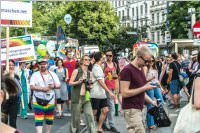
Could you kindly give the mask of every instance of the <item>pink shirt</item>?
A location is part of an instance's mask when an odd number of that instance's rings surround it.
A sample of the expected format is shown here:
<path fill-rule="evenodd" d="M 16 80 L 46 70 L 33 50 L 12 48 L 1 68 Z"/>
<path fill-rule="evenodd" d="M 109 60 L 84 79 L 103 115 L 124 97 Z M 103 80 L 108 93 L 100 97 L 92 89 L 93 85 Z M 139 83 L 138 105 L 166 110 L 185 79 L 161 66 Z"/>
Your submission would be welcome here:
<path fill-rule="evenodd" d="M 110 90 L 115 90 L 116 88 L 116 80 L 114 79 L 108 80 L 110 79 L 106 78 L 105 81 L 105 83 Z M 105 69 L 105 77 L 109 76 L 108 75 L 109 72 L 111 72 L 111 75 L 114 71 L 116 74 L 116 69 L 114 65 L 114 63 L 112 68 L 111 68 L 107 65 Z"/>

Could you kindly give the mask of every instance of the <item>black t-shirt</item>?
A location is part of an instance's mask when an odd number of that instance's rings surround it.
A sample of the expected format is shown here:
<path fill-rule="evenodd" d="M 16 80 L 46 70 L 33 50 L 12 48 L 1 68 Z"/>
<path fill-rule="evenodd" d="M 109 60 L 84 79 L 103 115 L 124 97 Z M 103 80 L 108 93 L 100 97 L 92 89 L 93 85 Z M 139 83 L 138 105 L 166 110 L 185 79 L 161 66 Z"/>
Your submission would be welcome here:
<path fill-rule="evenodd" d="M 181 66 L 177 61 L 173 61 L 171 64 L 170 62 L 169 69 L 173 69 L 172 78 L 171 80 L 175 80 L 179 79 L 179 75 L 181 67 Z"/>

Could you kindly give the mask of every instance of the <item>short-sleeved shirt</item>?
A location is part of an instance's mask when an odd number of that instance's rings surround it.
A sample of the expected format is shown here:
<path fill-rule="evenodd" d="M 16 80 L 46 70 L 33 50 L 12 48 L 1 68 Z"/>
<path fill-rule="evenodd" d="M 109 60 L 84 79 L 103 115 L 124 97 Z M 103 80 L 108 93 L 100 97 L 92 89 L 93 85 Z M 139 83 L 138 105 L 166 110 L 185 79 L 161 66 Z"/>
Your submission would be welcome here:
<path fill-rule="evenodd" d="M 57 75 L 53 72 L 49 71 L 49 73 L 45 75 L 44 74 L 42 79 L 42 75 L 41 75 L 40 71 L 37 71 L 36 73 L 35 71 L 31 77 L 30 81 L 30 85 L 45 87 L 47 87 L 49 83 L 50 84 L 60 84 L 60 82 Z M 49 100 L 53 97 L 53 99 L 48 103 L 50 104 L 54 104 L 55 100 L 55 95 L 54 90 L 51 90 L 47 92 L 38 91 L 34 91 L 33 94 L 34 94 L 33 98 L 33 102 L 36 102 L 35 96 L 42 99 Z M 43 79 L 44 78 L 44 81 Z"/>
<path fill-rule="evenodd" d="M 96 63 L 93 67 L 92 71 L 92 75 L 93 87 L 90 92 L 91 98 L 102 99 L 108 98 L 106 97 L 106 93 L 103 87 L 99 84 L 97 80 L 101 79 L 104 83 L 104 76 L 105 78 L 103 70 L 101 66 L 97 64 Z"/>
<path fill-rule="evenodd" d="M 134 89 L 139 88 L 143 86 L 147 83 L 145 75 L 143 70 L 144 69 L 140 70 L 131 64 L 130 64 L 126 66 L 125 66 L 123 70 L 121 71 L 120 76 L 120 81 L 129 81 L 130 83 L 129 89 Z M 124 96 L 122 99 L 122 108 L 125 109 L 133 109 L 131 108 L 138 109 L 143 109 L 144 101 L 144 96 L 145 92 L 141 93 L 135 96 L 127 97 L 125 98 Z M 124 88 L 119 88 L 122 89 Z"/>
<path fill-rule="evenodd" d="M 188 59 L 186 59 L 182 61 L 181 66 L 184 70 L 188 69 L 189 63 L 190 65 L 190 60 Z"/>
<path fill-rule="evenodd" d="M 71 78 L 72 72 L 75 70 L 76 66 L 76 60 L 74 59 L 70 60 L 69 62 L 69 60 L 65 60 L 64 63 L 63 63 L 65 68 L 67 68 L 68 72 L 69 79 L 65 82 L 69 82 Z"/>
<path fill-rule="evenodd" d="M 169 68 L 169 69 L 173 69 L 172 78 L 171 80 L 178 80 L 179 79 L 179 75 L 181 67 L 181 65 L 176 61 L 174 61 L 170 63 Z"/>

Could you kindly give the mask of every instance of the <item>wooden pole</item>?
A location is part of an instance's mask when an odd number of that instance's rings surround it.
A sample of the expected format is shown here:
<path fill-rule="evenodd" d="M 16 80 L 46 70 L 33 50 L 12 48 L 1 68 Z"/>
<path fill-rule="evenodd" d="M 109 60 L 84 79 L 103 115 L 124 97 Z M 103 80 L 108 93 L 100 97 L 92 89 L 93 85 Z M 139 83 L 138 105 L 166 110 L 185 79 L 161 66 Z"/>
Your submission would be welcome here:
<path fill-rule="evenodd" d="M 9 26 L 7 26 L 6 29 L 6 71 L 9 72 Z"/>

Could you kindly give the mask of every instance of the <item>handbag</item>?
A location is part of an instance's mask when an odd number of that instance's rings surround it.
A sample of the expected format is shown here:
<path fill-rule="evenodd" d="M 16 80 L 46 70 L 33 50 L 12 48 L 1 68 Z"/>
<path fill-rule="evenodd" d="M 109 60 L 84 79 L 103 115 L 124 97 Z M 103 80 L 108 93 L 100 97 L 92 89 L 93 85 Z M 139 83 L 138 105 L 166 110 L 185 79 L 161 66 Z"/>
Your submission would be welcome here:
<path fill-rule="evenodd" d="M 195 133 L 200 132 L 200 110 L 196 110 L 193 106 L 192 101 L 193 101 L 195 88 L 194 89 L 195 79 L 193 85 L 192 89 L 192 93 L 189 103 L 183 108 L 181 110 L 178 117 L 173 133 Z"/>
<path fill-rule="evenodd" d="M 41 105 L 42 106 L 47 106 L 50 101 L 54 98 L 54 96 L 50 97 L 52 98 L 48 100 L 39 98 L 40 97 L 36 97 L 35 94 L 34 95 L 36 99 L 37 104 Z"/>
<path fill-rule="evenodd" d="M 162 105 L 163 104 L 159 104 L 159 105 L 157 108 L 156 106 L 150 109 L 148 112 L 150 114 L 154 117 L 154 120 L 157 126 L 160 127 L 167 127 L 171 125 L 171 122 L 164 109 Z"/>

